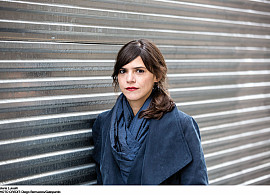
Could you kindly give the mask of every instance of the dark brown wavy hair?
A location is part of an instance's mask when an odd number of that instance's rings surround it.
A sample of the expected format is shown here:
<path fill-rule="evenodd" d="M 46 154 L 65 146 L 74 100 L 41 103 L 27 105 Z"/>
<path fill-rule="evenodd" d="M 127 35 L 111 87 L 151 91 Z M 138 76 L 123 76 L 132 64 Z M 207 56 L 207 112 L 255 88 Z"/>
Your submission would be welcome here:
<path fill-rule="evenodd" d="M 129 42 L 122 47 L 118 53 L 114 67 L 114 71 L 112 75 L 113 79 L 113 83 L 115 88 L 119 87 L 118 79 L 118 75 L 121 68 L 135 59 L 139 56 L 141 57 L 148 71 L 155 75 L 159 81 L 153 85 L 152 99 L 149 108 L 139 113 L 139 118 L 147 118 L 160 119 L 166 113 L 171 111 L 175 107 L 175 103 L 174 103 L 165 87 L 166 81 L 167 67 L 163 56 L 158 48 L 154 44 L 149 41 L 144 39 L 134 40 Z"/>

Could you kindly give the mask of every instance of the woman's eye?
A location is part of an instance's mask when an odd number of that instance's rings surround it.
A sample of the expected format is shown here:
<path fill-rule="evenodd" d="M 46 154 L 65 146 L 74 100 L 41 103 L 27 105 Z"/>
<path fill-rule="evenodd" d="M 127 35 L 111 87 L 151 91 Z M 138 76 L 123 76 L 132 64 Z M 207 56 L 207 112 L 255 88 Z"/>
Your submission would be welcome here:
<path fill-rule="evenodd" d="M 138 69 L 137 72 L 140 73 L 144 73 L 144 70 Z"/>
<path fill-rule="evenodd" d="M 124 74 L 125 72 L 125 70 L 121 69 L 119 72 L 119 74 Z"/>

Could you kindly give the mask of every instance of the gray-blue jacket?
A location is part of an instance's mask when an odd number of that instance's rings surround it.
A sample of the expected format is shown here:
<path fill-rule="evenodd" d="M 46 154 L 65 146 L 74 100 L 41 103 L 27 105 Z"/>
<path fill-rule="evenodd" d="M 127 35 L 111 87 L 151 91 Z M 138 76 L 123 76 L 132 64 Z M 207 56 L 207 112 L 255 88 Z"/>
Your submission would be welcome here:
<path fill-rule="evenodd" d="M 148 134 L 146 139 L 135 158 L 133 168 L 131 169 L 127 184 L 136 185 L 149 185 L 166 184 L 170 185 L 174 184 L 183 185 L 208 185 L 208 175 L 200 139 L 200 135 L 198 126 L 194 119 L 188 115 L 180 111 L 175 107 L 172 111 L 167 113 L 159 120 L 151 119 Z M 97 184 L 110 185 L 119 184 L 123 184 L 123 182 L 119 168 L 113 156 L 110 141 L 109 133 L 111 122 L 112 110 L 102 113 L 98 116 L 93 126 L 93 137 L 95 148 L 94 147 L 93 157 L 96 162 Z"/>

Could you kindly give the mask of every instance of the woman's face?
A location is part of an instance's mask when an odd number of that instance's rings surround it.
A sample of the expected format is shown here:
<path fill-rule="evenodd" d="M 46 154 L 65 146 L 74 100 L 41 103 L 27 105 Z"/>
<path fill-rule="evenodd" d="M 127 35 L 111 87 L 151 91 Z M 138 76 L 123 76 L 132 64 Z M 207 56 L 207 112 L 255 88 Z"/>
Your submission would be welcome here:
<path fill-rule="evenodd" d="M 157 82 L 157 79 L 155 75 L 153 75 L 150 71 L 149 72 L 145 66 L 145 65 L 140 56 L 139 56 L 131 62 L 123 66 L 120 70 L 118 76 L 118 82 L 121 90 L 123 94 L 124 94 L 131 105 L 135 105 L 134 104 L 142 106 L 145 101 L 149 96 L 151 93 L 153 88 L 154 82 Z"/>

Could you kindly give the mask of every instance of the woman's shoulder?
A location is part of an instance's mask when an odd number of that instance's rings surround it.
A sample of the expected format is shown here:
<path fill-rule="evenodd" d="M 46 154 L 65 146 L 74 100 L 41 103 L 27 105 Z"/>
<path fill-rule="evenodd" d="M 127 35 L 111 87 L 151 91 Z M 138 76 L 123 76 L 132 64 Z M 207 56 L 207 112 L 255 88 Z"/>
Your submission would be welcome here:
<path fill-rule="evenodd" d="M 198 124 L 193 117 L 184 112 L 180 110 L 178 110 L 179 117 L 180 119 L 180 123 L 184 131 L 184 133 L 188 133 L 186 132 L 193 133 L 191 132 L 195 133 L 200 139 L 200 133 Z"/>
<path fill-rule="evenodd" d="M 177 119 L 182 120 L 189 120 L 193 118 L 188 114 L 181 110 L 175 106 L 176 107 L 172 110 L 175 115 L 176 115 Z"/>
<path fill-rule="evenodd" d="M 175 107 L 173 111 L 174 111 L 176 119 L 179 123 L 181 127 L 181 128 L 184 132 L 189 131 L 191 130 L 189 129 L 195 130 L 197 134 L 198 132 L 199 134 L 199 128 L 197 123 L 193 117 L 183 111 L 182 111 L 176 107 Z"/>
<path fill-rule="evenodd" d="M 184 122 L 185 124 L 185 121 L 188 121 L 194 119 L 191 116 L 184 112 L 179 109 L 175 106 L 170 112 L 168 112 L 165 114 L 163 116 L 160 120 L 156 120 L 155 119 L 156 123 L 161 124 L 166 124 L 167 126 L 167 123 L 172 124 L 177 124 L 174 122 L 180 123 L 182 127 Z"/>
<path fill-rule="evenodd" d="M 177 108 L 178 112 L 180 118 L 191 118 L 191 116 Z"/>
<path fill-rule="evenodd" d="M 97 117 L 92 127 L 92 135 L 95 143 L 97 143 L 99 139 L 100 135 L 102 135 L 102 133 L 101 133 L 104 126 L 105 125 L 107 125 L 104 123 L 111 121 L 108 118 L 111 112 L 111 110 L 107 110 L 105 111 L 100 113 Z"/>
<path fill-rule="evenodd" d="M 101 127 L 103 126 L 103 124 L 109 121 L 110 115 L 112 110 L 108 110 L 104 111 L 99 114 L 98 115 L 95 120 L 93 126 L 93 131 L 95 131 Z"/>
<path fill-rule="evenodd" d="M 102 120 L 108 118 L 112 111 L 112 109 L 104 111 L 97 116 L 98 121 L 99 120 Z"/>

